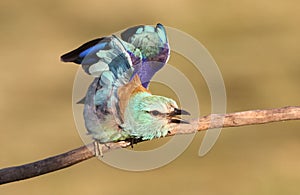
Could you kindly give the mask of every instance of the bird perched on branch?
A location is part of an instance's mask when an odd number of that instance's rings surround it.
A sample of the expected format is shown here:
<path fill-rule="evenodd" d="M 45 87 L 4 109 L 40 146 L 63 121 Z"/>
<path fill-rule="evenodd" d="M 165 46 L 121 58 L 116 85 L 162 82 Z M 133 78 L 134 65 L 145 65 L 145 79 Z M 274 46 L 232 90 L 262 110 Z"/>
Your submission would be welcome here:
<path fill-rule="evenodd" d="M 114 35 L 100 38 L 87 42 L 78 48 L 62 56 L 61 60 L 65 62 L 73 62 L 81 65 L 85 72 L 90 75 L 96 77 L 90 85 L 83 101 L 84 105 L 84 113 L 85 125 L 89 133 L 92 134 L 93 138 L 101 143 L 114 142 L 124 140 L 131 140 L 135 139 L 148 140 L 166 135 L 173 127 L 179 123 L 188 123 L 179 116 L 190 114 L 186 111 L 179 109 L 175 101 L 169 98 L 152 94 L 147 88 L 151 79 L 155 73 L 165 65 L 170 55 L 170 51 L 165 28 L 161 24 L 157 24 L 156 27 L 143 25 L 136 26 L 128 29 L 121 33 L 121 38 Z"/>

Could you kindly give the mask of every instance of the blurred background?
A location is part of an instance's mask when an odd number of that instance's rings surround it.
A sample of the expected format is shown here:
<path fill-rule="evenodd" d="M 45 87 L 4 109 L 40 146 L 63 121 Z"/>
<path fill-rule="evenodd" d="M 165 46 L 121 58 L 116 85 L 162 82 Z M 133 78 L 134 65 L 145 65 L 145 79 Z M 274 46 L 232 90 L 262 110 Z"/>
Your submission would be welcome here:
<path fill-rule="evenodd" d="M 46 1 L 30 0 L 23 1 L 12 0 L 0 2 L 0 54 L 1 58 L 0 85 L 0 111 L 1 133 L 0 168 L 27 163 L 68 151 L 83 145 L 76 129 L 72 113 L 72 86 L 78 66 L 59 62 L 60 55 L 91 39 L 109 34 L 139 24 L 155 24 L 159 22 L 167 26 L 174 27 L 188 33 L 200 41 L 210 52 L 218 64 L 226 86 L 227 98 L 227 112 L 281 107 L 291 105 L 299 105 L 300 64 L 299 60 L 300 44 L 300 2 L 290 0 L 284 1 L 251 0 L 235 1 L 199 1 L 193 0 L 153 1 L 110 1 L 88 0 L 83 1 L 59 0 Z M 239 194 L 300 194 L 300 154 L 300 121 L 290 121 L 263 125 L 224 129 L 213 150 L 201 159 L 197 154 L 204 133 L 198 133 L 190 146 L 179 158 L 167 165 L 155 170 L 143 172 L 128 172 L 111 167 L 94 158 L 63 170 L 27 180 L 0 186 L 1 195 L 26 194 L 131 194 L 228 194 L 232 195 Z M 193 71 L 186 69 L 182 70 L 193 82 L 200 100 L 201 115 L 210 114 L 210 96 L 204 80 L 193 76 Z M 176 60 L 176 56 L 169 61 L 183 67 L 187 60 L 181 59 Z M 152 85 L 155 93 L 166 95 L 158 86 Z M 141 144 L 140 148 L 154 145 L 156 141 Z"/>

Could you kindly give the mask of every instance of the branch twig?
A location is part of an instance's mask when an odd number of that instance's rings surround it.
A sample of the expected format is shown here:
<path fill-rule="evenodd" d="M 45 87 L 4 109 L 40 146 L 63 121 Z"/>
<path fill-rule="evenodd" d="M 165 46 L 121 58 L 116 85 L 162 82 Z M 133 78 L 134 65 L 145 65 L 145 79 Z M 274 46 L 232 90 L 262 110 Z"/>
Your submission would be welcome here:
<path fill-rule="evenodd" d="M 294 120 L 300 120 L 300 106 L 290 106 L 281 108 L 265 110 L 255 110 L 240 112 L 225 114 L 214 114 L 190 121 L 190 124 L 184 124 L 180 125 L 169 133 L 168 136 L 172 136 L 176 134 L 186 134 L 193 133 L 196 131 L 202 131 L 215 128 L 224 127 L 235 127 L 249 125 L 261 124 L 281 121 Z M 68 167 L 91 158 L 95 156 L 95 147 L 93 142 L 89 144 L 78 148 L 65 153 L 61 154 L 28 164 L 0 169 L 0 184 L 12 182 L 34 177 L 51 172 Z M 101 146 L 103 153 L 105 153 L 115 149 L 123 148 L 129 146 L 129 142 L 118 142 L 116 143 L 109 143 Z"/>

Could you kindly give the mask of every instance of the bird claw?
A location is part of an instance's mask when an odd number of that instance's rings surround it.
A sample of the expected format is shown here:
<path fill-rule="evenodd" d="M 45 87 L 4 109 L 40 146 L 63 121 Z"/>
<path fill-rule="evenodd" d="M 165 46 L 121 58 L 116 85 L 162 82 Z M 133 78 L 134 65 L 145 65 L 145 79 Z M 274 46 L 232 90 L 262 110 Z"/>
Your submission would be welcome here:
<path fill-rule="evenodd" d="M 124 148 L 132 144 L 130 143 L 132 142 L 124 141 L 120 141 L 117 143 L 121 145 L 120 146 Z"/>

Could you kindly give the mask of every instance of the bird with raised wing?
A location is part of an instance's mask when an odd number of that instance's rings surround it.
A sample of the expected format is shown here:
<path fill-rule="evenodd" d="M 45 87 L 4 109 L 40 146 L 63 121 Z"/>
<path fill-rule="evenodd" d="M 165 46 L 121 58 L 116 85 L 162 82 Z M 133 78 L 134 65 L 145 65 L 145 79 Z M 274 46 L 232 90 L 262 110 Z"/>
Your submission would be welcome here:
<path fill-rule="evenodd" d="M 115 142 L 123 140 L 149 140 L 167 135 L 167 133 L 180 123 L 188 123 L 179 116 L 190 114 L 186 111 L 179 109 L 177 103 L 173 100 L 169 98 L 152 94 L 147 88 L 151 79 L 155 73 L 165 65 L 169 58 L 170 52 L 168 41 L 165 28 L 160 23 L 155 26 L 140 25 L 130 28 L 121 33 L 120 37 L 114 35 L 100 38 L 87 42 L 78 48 L 66 54 L 61 57 L 62 61 L 80 64 L 86 73 L 95 77 L 94 81 L 90 85 L 83 101 L 84 105 L 84 119 L 87 130 L 99 143 Z"/>

